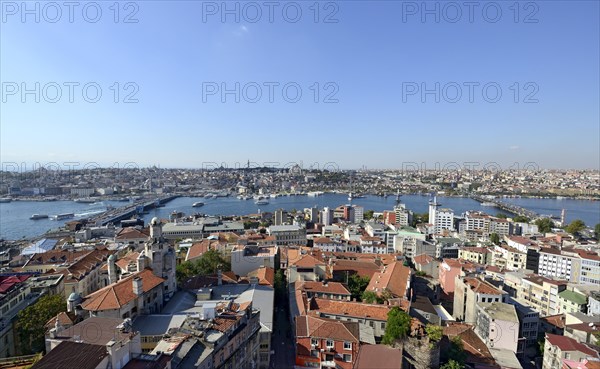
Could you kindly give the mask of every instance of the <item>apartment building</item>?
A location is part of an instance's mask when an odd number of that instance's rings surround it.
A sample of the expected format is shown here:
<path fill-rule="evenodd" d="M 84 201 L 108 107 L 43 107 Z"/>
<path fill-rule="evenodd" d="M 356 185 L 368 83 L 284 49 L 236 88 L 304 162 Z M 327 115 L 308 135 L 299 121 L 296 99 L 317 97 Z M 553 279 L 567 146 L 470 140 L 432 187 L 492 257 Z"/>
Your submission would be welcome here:
<path fill-rule="evenodd" d="M 524 351 L 525 345 L 525 339 L 519 337 L 519 321 L 515 307 L 509 304 L 500 302 L 477 302 L 475 316 L 475 331 L 487 346 L 491 348 L 508 350 L 516 354 L 520 354 Z"/>
<path fill-rule="evenodd" d="M 505 245 L 494 245 L 491 263 L 494 265 L 509 271 L 515 271 L 527 269 L 527 253 L 522 252 L 515 248 Z"/>
<path fill-rule="evenodd" d="M 587 299 L 586 295 L 577 292 L 572 290 L 567 289 L 562 291 L 558 293 L 559 299 L 559 313 L 564 313 L 562 314 L 579 312 L 586 313 L 587 309 Z"/>
<path fill-rule="evenodd" d="M 463 247 L 459 249 L 459 256 L 458 254 L 459 259 L 463 259 L 474 263 L 481 264 L 491 264 L 492 260 L 492 254 L 491 250 L 486 247 Z"/>
<path fill-rule="evenodd" d="M 323 368 L 352 369 L 357 359 L 360 345 L 366 333 L 360 330 L 359 324 L 355 322 L 339 321 L 309 316 L 299 316 L 296 321 L 296 368 Z"/>
<path fill-rule="evenodd" d="M 278 226 L 270 226 L 267 231 L 270 236 L 275 236 L 277 245 L 306 245 L 307 241 L 306 234 L 306 229 L 296 225 L 280 225 Z"/>
<path fill-rule="evenodd" d="M 439 278 L 440 286 L 447 295 L 455 291 L 455 281 L 457 276 L 464 276 L 466 272 L 474 272 L 477 270 L 477 266 L 471 262 L 460 259 L 443 259 L 439 269 Z"/>
<path fill-rule="evenodd" d="M 158 312 L 162 309 L 164 301 L 163 298 L 164 285 L 165 279 L 158 277 L 149 269 L 144 269 L 143 271 L 135 273 L 117 282 L 100 289 L 86 296 L 81 306 L 83 310 L 89 312 L 90 316 L 96 316 L 114 318 L 134 318 L 141 314 L 150 314 Z"/>
<path fill-rule="evenodd" d="M 580 362 L 589 358 L 596 359 L 599 357 L 599 353 L 588 346 L 568 337 L 546 333 L 545 338 L 544 353 L 542 365 L 542 369 L 550 369 L 563 368 L 563 360 L 568 360 Z"/>
<path fill-rule="evenodd" d="M 533 274 L 521 279 L 520 285 L 515 286 L 516 292 L 516 297 L 525 301 L 539 312 L 542 317 L 559 314 L 560 310 L 559 292 L 560 292 L 566 289 L 566 282 L 549 279 L 538 275 Z"/>
<path fill-rule="evenodd" d="M 499 289 L 487 282 L 474 277 L 462 277 L 456 276 L 455 281 L 453 318 L 463 321 L 469 324 L 476 324 L 476 304 L 479 303 L 506 302 L 508 298 L 508 293 Z"/>
<path fill-rule="evenodd" d="M 560 250 L 553 248 L 548 247 L 544 248 L 541 248 L 539 252 L 540 257 L 539 261 L 538 274 L 548 277 L 563 279 L 570 282 L 577 283 L 580 277 L 581 259 L 578 253 L 574 251 L 564 250 L 566 249 Z"/>

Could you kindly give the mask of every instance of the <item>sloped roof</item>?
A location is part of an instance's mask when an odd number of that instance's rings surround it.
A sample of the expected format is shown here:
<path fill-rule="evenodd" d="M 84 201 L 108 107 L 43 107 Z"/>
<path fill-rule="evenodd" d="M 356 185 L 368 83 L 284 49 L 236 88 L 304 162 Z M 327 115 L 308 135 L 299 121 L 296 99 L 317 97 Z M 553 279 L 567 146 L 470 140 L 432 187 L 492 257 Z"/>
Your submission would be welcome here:
<path fill-rule="evenodd" d="M 105 346 L 67 341 L 63 341 L 32 366 L 32 369 L 53 369 L 71 367 L 69 368 L 88 369 L 95 369 L 104 359 L 108 354 L 107 350 Z"/>
<path fill-rule="evenodd" d="M 119 309 L 137 297 L 133 290 L 133 279 L 137 277 L 142 278 L 142 288 L 144 293 L 162 284 L 166 280 L 155 275 L 151 269 L 145 269 L 115 283 L 105 287 L 87 296 L 82 304 L 82 308 L 89 311 L 95 311 Z"/>
<path fill-rule="evenodd" d="M 346 322 L 310 316 L 299 316 L 296 320 L 296 331 L 298 337 L 325 338 L 340 341 L 357 342 L 358 344 L 360 337 L 359 324 L 356 322 Z"/>
<path fill-rule="evenodd" d="M 552 346 L 556 346 L 562 351 L 577 351 L 593 357 L 598 357 L 598 352 L 572 338 L 565 336 L 546 333 L 546 339 Z"/>

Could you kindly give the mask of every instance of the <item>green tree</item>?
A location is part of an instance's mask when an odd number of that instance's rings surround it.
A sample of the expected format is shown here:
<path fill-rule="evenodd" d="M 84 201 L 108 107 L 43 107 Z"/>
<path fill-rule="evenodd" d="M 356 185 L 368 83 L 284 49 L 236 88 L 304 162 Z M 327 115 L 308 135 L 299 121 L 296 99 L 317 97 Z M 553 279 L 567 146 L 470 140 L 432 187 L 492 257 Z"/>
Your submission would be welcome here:
<path fill-rule="evenodd" d="M 363 217 L 365 220 L 369 220 L 373 218 L 374 214 L 374 210 L 368 210 L 364 212 Z"/>
<path fill-rule="evenodd" d="M 225 260 L 217 250 L 207 250 L 199 259 L 192 261 L 187 261 L 181 264 L 176 267 L 176 277 L 178 282 L 180 283 L 196 275 L 209 275 L 217 273 L 219 269 L 223 272 L 230 271 L 231 267 L 230 263 Z"/>
<path fill-rule="evenodd" d="M 450 341 L 450 347 L 447 354 L 449 361 L 455 361 L 461 364 L 466 360 L 467 355 L 464 350 L 464 346 L 460 337 L 461 336 L 454 336 Z"/>
<path fill-rule="evenodd" d="M 595 238 L 600 240 L 600 223 L 598 223 L 597 225 L 596 223 L 594 230 Z"/>
<path fill-rule="evenodd" d="M 352 297 L 360 301 L 362 294 L 365 290 L 369 284 L 370 278 L 366 276 L 362 277 L 356 274 L 354 274 L 348 278 L 348 287 L 351 293 Z"/>
<path fill-rule="evenodd" d="M 280 269 L 276 271 L 274 278 L 274 286 L 275 294 L 279 296 L 285 296 L 286 294 L 286 279 L 284 274 L 282 270 Z"/>
<path fill-rule="evenodd" d="M 427 324 L 425 328 L 426 334 L 428 337 L 430 341 L 430 347 L 432 350 L 435 346 L 435 344 L 441 340 L 443 336 L 443 331 L 442 327 L 435 325 L 431 324 Z"/>
<path fill-rule="evenodd" d="M 542 218 L 535 221 L 535 225 L 539 226 L 538 227 L 539 232 L 544 233 L 551 232 L 552 228 L 556 226 L 555 225 L 550 218 Z"/>
<path fill-rule="evenodd" d="M 361 296 L 362 301 L 370 304 L 378 302 L 379 297 L 378 296 L 375 292 L 369 291 L 364 291 Z"/>
<path fill-rule="evenodd" d="M 22 354 L 26 355 L 44 351 L 45 347 L 45 324 L 52 318 L 62 312 L 66 311 L 66 302 L 61 295 L 45 295 L 39 299 L 36 303 L 19 312 L 17 316 L 16 331 L 20 338 Z"/>
<path fill-rule="evenodd" d="M 411 318 L 407 313 L 396 306 L 391 309 L 388 313 L 388 317 L 386 325 L 386 329 L 381 343 L 388 345 L 392 345 L 396 340 L 401 339 L 407 336 L 409 332 L 410 328 Z"/>
<path fill-rule="evenodd" d="M 500 242 L 500 238 L 498 234 L 496 233 L 491 233 L 490 237 L 490 241 L 495 244 L 498 245 Z"/>
<path fill-rule="evenodd" d="M 507 217 L 507 215 L 502 213 L 497 213 L 496 216 L 498 218 L 506 219 Z"/>
<path fill-rule="evenodd" d="M 577 220 L 573 220 L 566 228 L 566 231 L 571 234 L 574 235 L 580 232 L 586 228 L 586 227 L 585 223 L 581 220 L 579 219 L 575 219 Z"/>
<path fill-rule="evenodd" d="M 514 222 L 524 223 L 528 223 L 530 222 L 530 218 L 527 217 L 522 215 L 518 215 L 512 218 Z"/>
<path fill-rule="evenodd" d="M 230 271 L 231 267 L 230 263 L 225 260 L 221 255 L 219 251 L 212 249 L 207 251 L 196 261 L 198 270 L 197 274 L 206 275 L 217 273 L 219 269 L 224 272 L 225 271 Z"/>
<path fill-rule="evenodd" d="M 448 362 L 440 366 L 440 369 L 464 369 L 464 365 L 454 360 L 449 360 Z"/>

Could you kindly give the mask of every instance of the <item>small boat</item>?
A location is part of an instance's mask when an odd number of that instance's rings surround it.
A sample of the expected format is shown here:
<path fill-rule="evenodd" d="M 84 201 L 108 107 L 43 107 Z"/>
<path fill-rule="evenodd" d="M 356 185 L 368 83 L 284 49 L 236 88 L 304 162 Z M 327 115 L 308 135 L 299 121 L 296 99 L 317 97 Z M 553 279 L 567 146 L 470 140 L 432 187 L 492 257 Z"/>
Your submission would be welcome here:
<path fill-rule="evenodd" d="M 268 205 L 269 203 L 269 201 L 265 199 L 263 199 L 255 201 L 255 204 L 258 205 Z"/>
<path fill-rule="evenodd" d="M 0 198 L 0 203 L 9 203 L 13 200 L 10 198 Z"/>
<path fill-rule="evenodd" d="M 79 203 L 84 203 L 91 204 L 96 202 L 96 200 L 89 198 L 82 198 L 80 199 L 75 199 L 74 202 Z"/>
<path fill-rule="evenodd" d="M 65 213 L 61 214 L 55 215 L 50 218 L 53 220 L 62 220 L 72 218 L 74 217 L 74 213 Z"/>
<path fill-rule="evenodd" d="M 200 207 L 204 206 L 204 203 L 202 202 L 196 202 L 194 203 L 193 203 L 192 207 Z"/>
<path fill-rule="evenodd" d="M 36 220 L 49 218 L 49 216 L 45 214 L 34 214 L 29 218 L 32 220 Z"/>

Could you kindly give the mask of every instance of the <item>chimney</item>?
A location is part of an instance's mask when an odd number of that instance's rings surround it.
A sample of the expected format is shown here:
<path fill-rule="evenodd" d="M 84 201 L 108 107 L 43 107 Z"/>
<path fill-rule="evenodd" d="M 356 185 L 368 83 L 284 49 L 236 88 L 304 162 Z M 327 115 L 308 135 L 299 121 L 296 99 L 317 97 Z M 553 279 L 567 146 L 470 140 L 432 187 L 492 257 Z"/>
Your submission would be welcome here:
<path fill-rule="evenodd" d="M 218 284 L 219 286 L 222 285 L 222 273 L 221 269 L 219 269 L 217 270 Z"/>
<path fill-rule="evenodd" d="M 137 296 L 141 296 L 143 293 L 143 281 L 140 277 L 136 277 L 132 280 L 133 286 L 133 291 Z"/>

